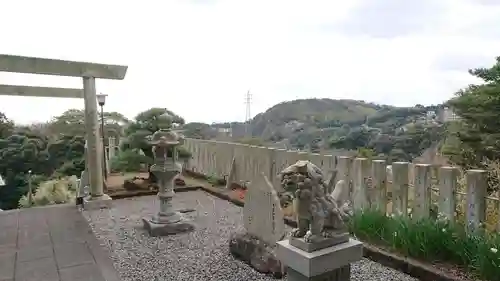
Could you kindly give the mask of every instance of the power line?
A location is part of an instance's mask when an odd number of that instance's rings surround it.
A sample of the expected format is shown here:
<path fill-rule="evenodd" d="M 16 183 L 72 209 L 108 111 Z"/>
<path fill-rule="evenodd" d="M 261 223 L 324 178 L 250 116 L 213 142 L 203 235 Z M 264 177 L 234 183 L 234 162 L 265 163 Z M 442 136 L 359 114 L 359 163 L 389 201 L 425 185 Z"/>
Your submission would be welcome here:
<path fill-rule="evenodd" d="M 252 96 L 250 92 L 250 90 L 248 90 L 245 96 L 246 111 L 245 122 L 245 135 L 248 137 L 251 132 L 250 126 L 251 116 L 251 102 Z"/>

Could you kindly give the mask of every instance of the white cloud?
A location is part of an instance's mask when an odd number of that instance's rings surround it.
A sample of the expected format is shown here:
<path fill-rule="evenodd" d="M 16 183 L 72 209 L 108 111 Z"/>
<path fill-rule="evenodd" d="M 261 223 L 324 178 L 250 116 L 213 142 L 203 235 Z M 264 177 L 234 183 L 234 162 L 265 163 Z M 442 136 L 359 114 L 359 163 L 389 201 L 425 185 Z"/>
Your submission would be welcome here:
<path fill-rule="evenodd" d="M 371 13 L 369 20 L 377 22 L 379 38 L 372 36 L 370 27 L 356 10 L 374 0 L 340 1 L 288 1 L 196 0 L 142 1 L 90 0 L 77 5 L 70 1 L 54 0 L 19 0 L 2 2 L 0 53 L 129 65 L 129 71 L 124 81 L 97 81 L 97 90 L 110 95 L 105 108 L 121 112 L 130 117 L 150 107 L 166 107 L 191 121 L 217 121 L 242 120 L 245 116 L 244 96 L 249 87 L 253 95 L 252 114 L 256 114 L 281 101 L 309 97 L 351 98 L 398 105 L 429 104 L 445 101 L 459 88 L 473 81 L 466 74 L 466 68 L 485 63 L 483 58 L 494 58 L 500 48 L 500 36 L 491 27 L 487 30 L 484 23 L 500 16 L 500 6 L 481 5 L 465 0 L 443 1 L 438 10 L 434 4 L 416 9 L 410 25 L 405 29 L 388 21 L 386 27 L 381 24 L 390 13 Z M 70 108 L 83 108 L 83 101 L 76 100 L 11 97 L 0 96 L 0 110 L 18 122 L 44 121 Z M 69 87 L 81 87 L 80 79 L 0 73 L 0 83 Z M 358 27 L 355 33 L 346 33 L 345 22 Z M 391 14 L 397 14 L 402 5 L 395 5 Z M 419 31 L 419 23 L 427 28 Z M 386 2 L 383 9 L 392 9 Z M 387 28 L 386 32 L 380 33 L 380 28 Z M 372 11 L 378 8 L 370 4 Z M 406 14 L 414 9 L 405 9 Z"/>

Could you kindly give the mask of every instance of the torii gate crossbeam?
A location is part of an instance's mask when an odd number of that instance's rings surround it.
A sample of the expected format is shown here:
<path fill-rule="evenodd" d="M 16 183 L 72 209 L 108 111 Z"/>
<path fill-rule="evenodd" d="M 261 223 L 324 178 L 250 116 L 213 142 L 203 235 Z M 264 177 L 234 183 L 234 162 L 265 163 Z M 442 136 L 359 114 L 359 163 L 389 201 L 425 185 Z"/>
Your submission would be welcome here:
<path fill-rule="evenodd" d="M 84 98 L 83 89 L 61 88 L 46 87 L 30 86 L 26 86 L 10 85 L 0 84 L 0 95 L 9 96 L 15 96 L 38 97 L 43 97 L 66 98 Z"/>

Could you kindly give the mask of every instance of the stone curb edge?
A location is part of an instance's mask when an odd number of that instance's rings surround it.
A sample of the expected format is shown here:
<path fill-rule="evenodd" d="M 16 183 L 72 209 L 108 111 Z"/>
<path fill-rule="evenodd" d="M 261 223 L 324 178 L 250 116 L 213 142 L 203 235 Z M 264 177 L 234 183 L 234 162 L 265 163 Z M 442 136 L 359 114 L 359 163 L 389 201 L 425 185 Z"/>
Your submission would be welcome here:
<path fill-rule="evenodd" d="M 464 278 L 456 278 L 438 269 L 411 258 L 406 258 L 389 252 L 363 242 L 363 253 L 364 257 L 388 267 L 392 268 L 424 281 L 464 281 Z M 202 186 L 198 188 L 218 198 L 228 201 L 237 206 L 242 207 L 244 206 L 244 202 L 240 200 L 232 198 L 228 195 Z M 286 224 L 292 227 L 296 227 L 296 222 L 286 217 L 284 220 Z"/>
<path fill-rule="evenodd" d="M 116 194 L 108 194 L 113 200 L 120 199 L 121 199 L 144 196 L 149 196 L 158 194 L 158 191 L 144 191 L 138 190 L 140 191 L 130 191 L 122 193 Z M 182 192 L 195 191 L 201 188 L 201 186 L 186 186 L 184 187 L 180 187 L 174 188 L 174 192 L 178 193 Z"/>

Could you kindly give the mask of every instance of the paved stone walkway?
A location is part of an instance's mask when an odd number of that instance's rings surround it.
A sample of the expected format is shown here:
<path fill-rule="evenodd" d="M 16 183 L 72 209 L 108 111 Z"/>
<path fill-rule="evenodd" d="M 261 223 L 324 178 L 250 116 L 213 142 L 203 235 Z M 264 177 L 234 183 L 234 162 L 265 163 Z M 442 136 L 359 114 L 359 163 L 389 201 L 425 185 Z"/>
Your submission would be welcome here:
<path fill-rule="evenodd" d="M 0 212 L 0 281 L 116 281 L 120 280 L 106 249 L 100 246 L 86 221 L 74 205 L 58 205 L 54 206 Z"/>

